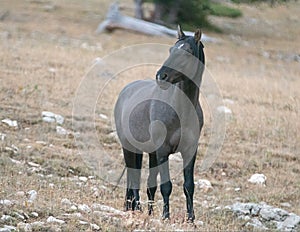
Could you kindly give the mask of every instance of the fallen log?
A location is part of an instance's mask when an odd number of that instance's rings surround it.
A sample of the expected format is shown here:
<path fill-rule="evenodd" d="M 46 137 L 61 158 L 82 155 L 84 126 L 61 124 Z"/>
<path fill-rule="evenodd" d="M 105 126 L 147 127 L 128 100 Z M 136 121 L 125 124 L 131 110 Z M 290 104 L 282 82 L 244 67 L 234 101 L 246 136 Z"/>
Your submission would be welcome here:
<path fill-rule="evenodd" d="M 97 34 L 101 33 L 106 30 L 111 31 L 115 29 L 123 29 L 149 35 L 158 36 L 166 36 L 177 37 L 177 30 L 170 29 L 164 26 L 160 25 L 150 22 L 135 18 L 124 15 L 120 12 L 119 7 L 117 3 L 112 3 L 104 21 L 98 25 L 96 32 Z M 217 42 L 217 39 L 209 37 L 203 34 L 201 40 L 205 42 Z M 189 36 L 193 36 L 194 32 L 185 31 L 184 33 Z"/>

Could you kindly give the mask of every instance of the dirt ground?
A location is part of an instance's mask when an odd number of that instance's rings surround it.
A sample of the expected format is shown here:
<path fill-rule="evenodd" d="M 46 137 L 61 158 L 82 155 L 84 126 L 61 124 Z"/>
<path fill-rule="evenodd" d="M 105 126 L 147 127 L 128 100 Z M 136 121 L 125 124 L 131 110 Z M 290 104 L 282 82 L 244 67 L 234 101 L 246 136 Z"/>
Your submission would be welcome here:
<path fill-rule="evenodd" d="M 195 180 L 206 179 L 212 183 L 212 189 L 205 191 L 196 186 L 195 197 L 196 224 L 192 225 L 184 223 L 185 211 L 185 199 L 182 189 L 182 176 L 177 174 L 179 170 L 173 170 L 173 192 L 171 196 L 171 221 L 160 222 L 162 206 L 161 196 L 158 192 L 154 216 L 149 217 L 146 210 L 147 204 L 145 187 L 141 192 L 144 211 L 140 213 L 116 214 L 95 214 L 93 210 L 84 210 L 80 205 L 92 206 L 95 202 L 123 211 L 124 192 L 124 177 L 114 190 L 111 175 L 116 179 L 122 171 L 122 159 L 120 146 L 113 133 L 112 110 L 118 93 L 124 85 L 130 81 L 146 77 L 153 78 L 159 66 L 155 65 L 132 66 L 118 74 L 117 78 L 106 86 L 94 105 L 92 118 L 78 118 L 73 114 L 82 85 L 93 70 L 92 65 L 102 57 L 108 57 L 119 49 L 138 44 L 151 43 L 172 45 L 176 39 L 147 36 L 119 30 L 112 33 L 94 34 L 98 24 L 104 19 L 110 1 L 48 0 L 9 1 L 1 0 L 0 13 L 0 119 L 17 120 L 18 126 L 12 127 L 0 122 L 0 218 L 7 214 L 12 217 L 7 221 L 0 219 L 0 228 L 8 225 L 20 228 L 26 223 L 45 222 L 32 229 L 43 231 L 131 230 L 136 229 L 159 230 L 188 230 L 219 231 L 246 230 L 244 221 L 237 219 L 232 213 L 218 209 L 235 202 L 263 202 L 300 215 L 300 82 L 299 19 L 300 1 L 292 1 L 284 5 L 236 5 L 244 13 L 240 19 L 210 18 L 213 22 L 223 29 L 223 35 L 204 31 L 206 35 L 219 39 L 217 43 L 205 43 L 206 71 L 217 85 L 223 97 L 225 106 L 231 109 L 232 114 L 226 118 L 226 133 L 222 148 L 213 165 L 203 173 L 199 167 L 207 149 L 211 133 L 210 108 L 204 95 L 200 97 L 205 113 L 205 123 L 200 140 L 195 175 Z M 92 155 L 104 155 L 114 157 L 114 164 L 106 162 L 95 172 L 87 163 L 87 158 L 80 152 L 84 146 L 76 141 L 78 134 L 74 127 L 74 118 L 85 125 L 81 128 L 90 137 L 94 130 L 102 150 L 97 154 L 97 145 Z M 42 121 L 42 111 L 51 111 L 65 118 L 63 125 Z M 255 173 L 263 173 L 267 178 L 265 186 L 251 184 L 247 180 Z M 78 209 L 69 210 L 62 201 L 65 197 Z M 45 223 L 50 216 L 61 219 L 64 223 Z M 58 134 L 57 125 L 67 130 L 67 134 Z M 37 199 L 30 199 L 30 190 L 37 191 Z M 122 6 L 131 6 L 133 1 L 121 1 Z M 124 8 L 125 13 L 131 14 L 130 7 Z M 165 53 L 160 59 L 164 60 L 169 54 Z M 4 204 L 4 200 L 10 200 L 9 204 Z"/>

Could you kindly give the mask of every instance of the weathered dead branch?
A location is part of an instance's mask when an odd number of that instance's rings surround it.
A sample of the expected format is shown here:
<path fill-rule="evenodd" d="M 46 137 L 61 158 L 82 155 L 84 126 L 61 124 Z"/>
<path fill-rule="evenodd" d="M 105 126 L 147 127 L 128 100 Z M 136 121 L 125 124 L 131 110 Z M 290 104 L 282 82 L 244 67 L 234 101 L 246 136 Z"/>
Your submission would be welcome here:
<path fill-rule="evenodd" d="M 124 15 L 120 12 L 119 7 L 117 3 L 113 3 L 110 7 L 105 20 L 101 23 L 98 26 L 96 33 L 101 33 L 106 30 L 111 31 L 117 29 L 122 29 L 136 32 L 149 35 L 158 36 L 166 36 L 177 37 L 177 30 L 170 29 L 164 26 L 160 25 L 150 22 L 135 18 Z M 215 42 L 218 41 L 214 38 L 209 37 L 203 34 L 202 35 L 202 41 L 209 42 Z M 188 32 L 188 31 L 184 33 L 187 35 L 194 35 L 194 32 Z"/>

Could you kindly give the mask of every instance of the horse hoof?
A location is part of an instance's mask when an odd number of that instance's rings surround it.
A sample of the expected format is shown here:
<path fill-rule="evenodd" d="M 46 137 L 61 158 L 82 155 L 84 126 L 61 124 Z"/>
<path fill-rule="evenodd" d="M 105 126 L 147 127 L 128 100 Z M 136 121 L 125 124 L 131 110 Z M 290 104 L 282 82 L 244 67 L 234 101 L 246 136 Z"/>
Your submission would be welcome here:
<path fill-rule="evenodd" d="M 126 202 L 125 200 L 124 206 L 124 210 L 127 211 L 131 210 L 132 208 L 132 201 L 128 200 Z"/>
<path fill-rule="evenodd" d="M 189 215 L 187 219 L 187 223 L 194 223 L 195 217 L 194 215 Z"/>
<path fill-rule="evenodd" d="M 187 223 L 194 223 L 194 220 L 196 219 L 192 218 L 188 218 L 187 221 Z"/>
<path fill-rule="evenodd" d="M 169 220 L 170 218 L 170 213 L 164 213 L 162 217 L 162 220 L 166 221 L 164 220 Z"/>
<path fill-rule="evenodd" d="M 139 206 L 135 208 L 134 211 L 138 211 L 142 212 L 143 211 L 141 206 Z"/>
<path fill-rule="evenodd" d="M 135 211 L 142 211 L 142 209 L 141 205 L 139 201 L 137 201 L 133 203 L 132 210 Z"/>
<path fill-rule="evenodd" d="M 153 215 L 154 211 L 154 202 L 149 202 L 148 205 L 148 215 L 150 215 L 148 216 Z"/>

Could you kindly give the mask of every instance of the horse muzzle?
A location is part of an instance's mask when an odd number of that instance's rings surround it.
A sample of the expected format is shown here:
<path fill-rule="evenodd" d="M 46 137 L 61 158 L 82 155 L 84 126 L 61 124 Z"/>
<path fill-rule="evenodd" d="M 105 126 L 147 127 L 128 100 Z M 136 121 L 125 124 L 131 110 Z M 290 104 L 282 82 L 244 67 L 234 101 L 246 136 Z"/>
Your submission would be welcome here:
<path fill-rule="evenodd" d="M 161 69 L 157 72 L 156 77 L 156 82 L 159 86 L 160 88 L 165 90 L 168 89 L 171 84 L 168 80 L 168 75 L 167 73 L 162 70 L 164 69 Z"/>

